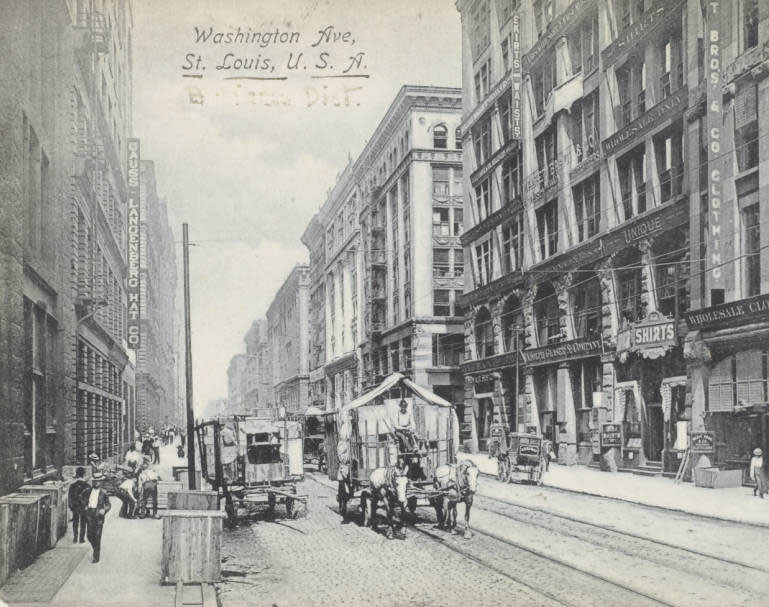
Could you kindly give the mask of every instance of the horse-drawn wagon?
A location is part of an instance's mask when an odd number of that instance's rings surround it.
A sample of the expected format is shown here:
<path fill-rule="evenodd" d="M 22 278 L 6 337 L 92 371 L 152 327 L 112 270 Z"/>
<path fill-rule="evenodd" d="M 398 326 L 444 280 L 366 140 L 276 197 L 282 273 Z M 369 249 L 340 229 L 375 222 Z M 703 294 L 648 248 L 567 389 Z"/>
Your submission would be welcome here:
<path fill-rule="evenodd" d="M 503 482 L 512 481 L 516 479 L 528 481 L 540 486 L 543 481 L 543 475 L 547 468 L 549 454 L 541 436 L 536 434 L 522 433 L 513 432 L 506 435 L 500 425 L 491 429 L 490 456 L 496 456 L 498 460 L 498 479 Z"/>
<path fill-rule="evenodd" d="M 349 502 L 359 497 L 365 520 L 375 522 L 376 502 L 385 495 L 379 492 L 379 482 L 391 483 L 393 491 L 399 486 L 397 499 L 413 513 L 419 505 L 427 505 L 442 497 L 444 492 L 436 486 L 436 469 L 455 463 L 459 439 L 458 421 L 452 403 L 396 373 L 389 376 L 376 388 L 352 401 L 326 422 L 329 478 L 338 481 L 337 499 L 342 517 L 347 518 Z M 391 513 L 387 499 L 383 499 L 391 521 Z"/>
<path fill-rule="evenodd" d="M 196 426 L 203 475 L 225 500 L 225 509 L 231 520 L 242 510 L 251 511 L 256 504 L 266 504 L 271 513 L 278 503 L 284 503 L 288 517 L 294 517 L 306 507 L 307 496 L 297 495 L 297 483 L 303 480 L 304 473 L 302 424 L 298 421 L 283 419 L 272 419 L 240 415 L 205 421 Z"/>

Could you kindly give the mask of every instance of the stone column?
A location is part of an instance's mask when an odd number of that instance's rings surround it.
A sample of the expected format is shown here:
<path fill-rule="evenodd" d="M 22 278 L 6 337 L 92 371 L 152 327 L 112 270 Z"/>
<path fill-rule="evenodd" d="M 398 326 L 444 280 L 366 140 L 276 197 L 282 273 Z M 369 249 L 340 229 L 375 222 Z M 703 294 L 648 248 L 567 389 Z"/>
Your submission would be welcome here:
<path fill-rule="evenodd" d="M 569 363 L 561 363 L 557 371 L 557 380 L 556 403 L 558 422 L 565 422 L 562 428 L 566 431 L 559 434 L 559 462 L 570 465 L 576 464 L 577 459 L 577 447 L 576 416 L 570 374 Z"/>

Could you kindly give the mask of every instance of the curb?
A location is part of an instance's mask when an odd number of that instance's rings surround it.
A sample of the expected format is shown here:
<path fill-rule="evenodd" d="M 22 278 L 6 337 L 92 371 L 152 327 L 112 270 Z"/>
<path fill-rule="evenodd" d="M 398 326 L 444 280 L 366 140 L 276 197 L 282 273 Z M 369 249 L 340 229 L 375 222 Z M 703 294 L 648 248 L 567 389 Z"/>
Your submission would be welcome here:
<path fill-rule="evenodd" d="M 631 500 L 632 499 L 603 495 L 603 494 L 560 487 L 553 485 L 549 485 L 546 480 L 542 486 L 552 490 L 580 495 L 593 497 L 641 506 L 646 508 L 676 513 L 708 520 L 732 523 L 750 527 L 769 528 L 769 522 L 753 521 L 735 518 L 705 514 L 651 503 Z M 480 475 L 498 482 L 496 476 L 482 471 Z"/>

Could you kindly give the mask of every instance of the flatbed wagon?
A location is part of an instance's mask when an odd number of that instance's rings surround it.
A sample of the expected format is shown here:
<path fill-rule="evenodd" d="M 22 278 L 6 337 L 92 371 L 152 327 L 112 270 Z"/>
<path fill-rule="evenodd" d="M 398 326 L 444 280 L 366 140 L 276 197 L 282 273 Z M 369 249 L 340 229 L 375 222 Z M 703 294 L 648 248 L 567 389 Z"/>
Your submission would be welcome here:
<path fill-rule="evenodd" d="M 230 519 L 234 519 L 242 512 L 251 513 L 257 505 L 265 506 L 273 513 L 277 504 L 284 504 L 286 515 L 293 518 L 306 510 L 307 496 L 297 494 L 297 483 L 304 479 L 302 423 L 298 421 L 283 419 L 279 420 L 240 415 L 204 421 L 196 426 L 203 475 L 225 501 L 225 509 Z"/>
<path fill-rule="evenodd" d="M 342 516 L 347 517 L 349 503 L 360 498 L 362 508 L 369 488 L 369 478 L 374 469 L 396 466 L 405 472 L 409 480 L 407 495 L 408 509 L 413 513 L 419 505 L 429 505 L 431 498 L 441 497 L 444 493 L 434 488 L 435 471 L 439 466 L 455 463 L 459 440 L 459 425 L 453 405 L 441 397 L 416 384 L 400 374 L 396 373 L 387 377 L 380 385 L 346 405 L 336 415 L 327 417 L 325 424 L 329 479 L 338 481 L 337 499 Z M 399 424 L 399 414 L 403 408 L 405 417 L 411 419 L 410 430 L 404 430 Z"/>

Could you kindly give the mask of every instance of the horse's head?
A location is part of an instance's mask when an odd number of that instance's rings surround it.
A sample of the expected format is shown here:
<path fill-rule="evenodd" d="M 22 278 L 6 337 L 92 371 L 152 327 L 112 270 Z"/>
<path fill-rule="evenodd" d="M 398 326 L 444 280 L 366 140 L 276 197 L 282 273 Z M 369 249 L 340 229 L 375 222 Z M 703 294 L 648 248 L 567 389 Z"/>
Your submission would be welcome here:
<path fill-rule="evenodd" d="M 394 486 L 396 494 L 398 500 L 401 504 L 405 504 L 407 500 L 406 492 L 409 481 L 408 477 L 405 475 L 397 475 L 394 480 Z"/>
<path fill-rule="evenodd" d="M 465 460 L 467 463 L 462 467 L 463 489 L 466 491 L 474 494 L 477 490 L 477 481 L 479 473 L 479 468 L 472 462 Z"/>

